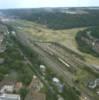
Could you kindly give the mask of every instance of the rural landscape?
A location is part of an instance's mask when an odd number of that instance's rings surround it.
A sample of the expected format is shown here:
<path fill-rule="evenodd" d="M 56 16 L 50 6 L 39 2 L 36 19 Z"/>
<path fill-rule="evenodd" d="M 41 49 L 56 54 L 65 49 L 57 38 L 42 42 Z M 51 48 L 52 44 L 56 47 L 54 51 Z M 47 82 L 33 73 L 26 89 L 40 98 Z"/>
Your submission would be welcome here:
<path fill-rule="evenodd" d="M 8 9 L 4 9 L 0 10 L 0 100 L 99 100 L 99 7 L 61 7 L 53 8 L 47 7 L 49 8 L 40 8 Z"/>

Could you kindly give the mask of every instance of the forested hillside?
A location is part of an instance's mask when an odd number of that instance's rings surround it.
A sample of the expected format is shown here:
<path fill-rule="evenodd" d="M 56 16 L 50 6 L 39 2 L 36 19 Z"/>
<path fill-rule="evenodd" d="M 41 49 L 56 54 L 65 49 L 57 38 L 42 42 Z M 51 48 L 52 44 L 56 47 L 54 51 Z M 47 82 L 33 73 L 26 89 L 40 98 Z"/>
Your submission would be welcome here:
<path fill-rule="evenodd" d="M 75 13 L 77 14 L 66 13 L 64 10 L 63 12 L 61 7 L 61 9 L 56 8 L 58 9 L 51 8 L 53 9 L 45 9 L 41 8 L 43 9 L 19 9 L 7 10 L 3 10 L 4 13 L 8 15 L 17 16 L 19 18 L 28 20 L 33 21 L 37 23 L 39 23 L 45 25 L 50 28 L 55 29 L 61 29 L 72 28 L 79 27 L 94 26 L 99 25 L 99 10 L 97 9 L 86 9 L 88 8 L 81 10 L 86 12 L 88 13 Z M 71 8 L 71 9 L 67 11 L 76 11 L 79 9 L 74 10 L 76 9 Z"/>
<path fill-rule="evenodd" d="M 95 56 L 99 56 L 99 27 L 91 27 L 83 31 L 78 32 L 76 38 L 76 40 L 78 44 L 78 49 L 83 52 L 91 54 Z"/>

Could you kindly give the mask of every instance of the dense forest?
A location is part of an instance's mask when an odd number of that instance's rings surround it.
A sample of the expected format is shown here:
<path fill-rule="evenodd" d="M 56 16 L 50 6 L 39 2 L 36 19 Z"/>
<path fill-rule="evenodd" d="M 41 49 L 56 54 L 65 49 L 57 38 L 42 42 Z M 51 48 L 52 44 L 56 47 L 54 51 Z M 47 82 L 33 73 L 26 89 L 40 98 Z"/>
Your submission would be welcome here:
<path fill-rule="evenodd" d="M 93 44 L 92 46 L 93 42 L 93 41 L 98 40 L 99 40 L 99 27 L 91 27 L 83 31 L 80 31 L 77 33 L 76 40 L 78 44 L 78 49 L 83 52 L 91 54 L 95 56 L 99 56 L 99 55 L 95 50 Z M 87 33 L 90 32 L 90 34 Z M 90 37 L 91 35 L 91 39 Z M 89 35 L 90 35 L 90 36 L 89 37 Z M 93 37 L 93 38 L 92 39 L 92 37 Z M 83 38 L 83 39 L 82 40 L 82 38 Z M 86 43 L 86 41 L 87 41 L 87 42 Z"/>
<path fill-rule="evenodd" d="M 53 9 L 48 10 L 50 9 L 45 9 L 41 8 L 43 9 L 17 9 L 7 10 L 3 10 L 3 12 L 9 16 L 9 15 L 16 16 L 18 18 L 24 19 L 36 22 L 37 23 L 39 23 L 45 25 L 50 28 L 54 29 L 58 29 L 73 28 L 78 27 L 93 26 L 99 25 L 99 10 L 97 9 L 91 10 L 93 9 L 84 9 L 82 10 L 88 13 L 82 13 L 84 14 L 78 13 L 74 14 L 68 13 L 63 12 L 61 7 L 61 9 L 56 8 L 58 9 L 51 8 Z M 75 10 L 74 8 L 70 8 L 69 11 L 76 11 L 77 9 Z"/>

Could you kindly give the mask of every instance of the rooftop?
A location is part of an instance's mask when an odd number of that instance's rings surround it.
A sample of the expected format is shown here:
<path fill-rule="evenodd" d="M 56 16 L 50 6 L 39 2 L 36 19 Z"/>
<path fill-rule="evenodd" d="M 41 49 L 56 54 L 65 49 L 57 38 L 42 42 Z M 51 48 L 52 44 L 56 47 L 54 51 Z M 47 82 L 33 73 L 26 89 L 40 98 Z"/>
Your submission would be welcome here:
<path fill-rule="evenodd" d="M 3 93 L 5 94 L 0 94 L 0 100 L 20 100 L 20 96 L 15 94 L 7 94 Z"/>

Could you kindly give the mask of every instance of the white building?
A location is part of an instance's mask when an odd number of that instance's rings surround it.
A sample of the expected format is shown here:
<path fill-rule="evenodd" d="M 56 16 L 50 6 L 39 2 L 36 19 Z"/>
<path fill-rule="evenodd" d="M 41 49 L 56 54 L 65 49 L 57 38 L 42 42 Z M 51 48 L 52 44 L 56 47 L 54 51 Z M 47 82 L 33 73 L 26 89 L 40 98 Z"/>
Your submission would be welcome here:
<path fill-rule="evenodd" d="M 47 70 L 45 69 L 47 68 L 43 65 L 40 65 L 40 69 L 43 71 Z"/>
<path fill-rule="evenodd" d="M 6 93 L 4 92 L 11 93 L 14 91 L 14 85 L 5 85 L 5 87 L 4 85 L 0 91 L 2 93 Z"/>
<path fill-rule="evenodd" d="M 11 94 L 7 94 L 3 93 L 5 94 L 0 94 L 0 100 L 21 100 L 19 95 Z"/>
<path fill-rule="evenodd" d="M 55 76 L 52 80 L 53 82 L 59 84 L 60 82 L 61 81 L 57 78 Z"/>
<path fill-rule="evenodd" d="M 64 86 L 60 81 L 58 78 L 54 77 L 52 80 L 55 85 L 56 85 L 59 92 L 62 93 L 64 88 Z"/>

